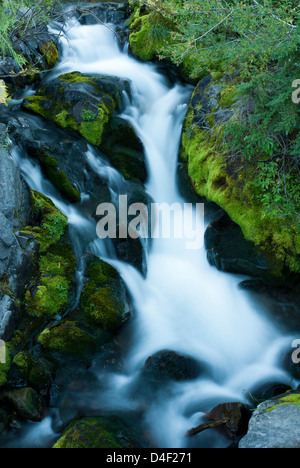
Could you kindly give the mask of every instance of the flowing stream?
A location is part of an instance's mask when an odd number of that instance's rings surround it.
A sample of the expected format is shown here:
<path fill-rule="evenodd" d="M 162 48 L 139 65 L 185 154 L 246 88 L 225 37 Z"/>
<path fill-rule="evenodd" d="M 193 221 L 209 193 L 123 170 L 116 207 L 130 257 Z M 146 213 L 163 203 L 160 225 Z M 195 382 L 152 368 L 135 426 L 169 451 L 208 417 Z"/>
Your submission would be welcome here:
<path fill-rule="evenodd" d="M 15 156 L 30 187 L 49 196 L 60 210 L 68 216 L 76 255 L 79 260 L 83 252 L 89 250 L 116 267 L 124 279 L 133 301 L 135 316 L 130 325 L 132 330 L 125 368 L 122 373 L 112 372 L 106 375 L 105 388 L 99 398 L 99 406 L 115 412 L 137 409 L 141 403 L 136 392 L 141 370 L 146 359 L 155 352 L 168 349 L 190 356 L 205 364 L 209 372 L 195 380 L 174 383 L 164 391 L 154 392 L 144 411 L 143 423 L 156 447 L 180 448 L 192 443 L 185 436 L 186 431 L 201 422 L 201 415 L 217 404 L 229 401 L 246 401 L 245 391 L 262 382 L 277 381 L 289 383 L 290 378 L 279 366 L 280 352 L 291 345 L 291 337 L 285 336 L 271 324 L 263 310 L 254 305 L 239 287 L 240 277 L 219 272 L 208 264 L 204 247 L 194 250 L 186 249 L 186 239 L 154 239 L 147 248 L 147 273 L 145 277 L 129 264 L 119 261 L 110 245 L 96 237 L 96 222 L 87 219 L 80 207 L 72 207 L 62 200 L 49 182 L 44 180 L 38 167 L 16 151 Z M 65 29 L 65 36 L 61 38 L 63 54 L 60 62 L 49 79 L 73 70 L 89 74 L 101 74 L 117 76 L 131 80 L 132 96 L 122 117 L 133 125 L 145 148 L 149 177 L 145 188 L 155 203 L 176 203 L 183 207 L 185 201 L 179 193 L 176 182 L 176 173 L 182 125 L 192 91 L 190 86 L 169 83 L 154 64 L 140 63 L 129 55 L 126 47 L 121 51 L 112 28 L 101 25 L 83 26 L 73 20 Z M 98 158 L 91 147 L 86 157 L 92 171 L 96 171 L 108 180 L 112 192 L 116 196 L 123 192 L 127 183 L 118 172 Z M 197 446 L 223 446 L 229 443 L 209 431 L 197 437 Z M 33 426 L 26 437 L 26 444 L 30 444 L 45 428 L 50 437 L 51 429 L 48 421 Z M 78 272 L 78 297 L 80 292 L 81 266 L 79 261 Z"/>

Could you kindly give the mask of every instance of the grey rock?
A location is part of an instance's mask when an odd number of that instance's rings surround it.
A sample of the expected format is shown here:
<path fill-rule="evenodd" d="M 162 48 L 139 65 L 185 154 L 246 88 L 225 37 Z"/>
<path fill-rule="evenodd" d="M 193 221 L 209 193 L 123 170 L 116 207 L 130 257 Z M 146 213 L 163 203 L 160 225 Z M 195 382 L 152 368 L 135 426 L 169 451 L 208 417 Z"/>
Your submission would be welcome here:
<path fill-rule="evenodd" d="M 7 219 L 4 214 L 0 211 L 0 279 L 7 276 L 9 279 L 9 286 L 14 294 L 21 299 L 23 293 L 24 287 L 29 277 L 31 266 L 31 253 L 21 248 L 14 234 L 14 228 L 12 222 Z"/>
<path fill-rule="evenodd" d="M 268 400 L 258 406 L 250 420 L 247 435 L 239 442 L 239 448 L 300 448 L 300 410 L 295 404 L 282 404 L 275 406 L 280 403 L 275 400 Z"/>
<path fill-rule="evenodd" d="M 7 341 L 11 338 L 19 317 L 19 309 L 17 305 L 13 299 L 8 295 L 0 292 L 0 339 Z"/>
<path fill-rule="evenodd" d="M 216 123 L 219 125 L 228 121 L 232 118 L 234 114 L 232 110 L 228 109 L 221 109 L 217 111 L 214 116 Z"/>
<path fill-rule="evenodd" d="M 219 85 L 211 84 L 213 85 L 210 85 L 206 92 L 206 95 L 213 98 L 218 99 L 220 98 L 220 94 L 222 90 L 222 87 Z"/>
<path fill-rule="evenodd" d="M 25 225 L 29 219 L 30 213 L 30 199 L 29 190 L 21 178 L 19 169 L 5 145 L 6 133 L 6 126 L 0 123 L 0 194 L 1 206 L 0 208 L 5 217 L 12 222 L 14 227 L 16 227 L 21 224 Z"/>

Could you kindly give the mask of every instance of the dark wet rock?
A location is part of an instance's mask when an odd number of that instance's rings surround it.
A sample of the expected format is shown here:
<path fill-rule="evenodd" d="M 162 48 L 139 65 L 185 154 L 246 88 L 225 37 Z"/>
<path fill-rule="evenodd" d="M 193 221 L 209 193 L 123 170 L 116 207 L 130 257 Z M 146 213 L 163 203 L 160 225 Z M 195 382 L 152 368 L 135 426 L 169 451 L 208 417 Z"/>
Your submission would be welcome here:
<path fill-rule="evenodd" d="M 245 239 L 239 226 L 232 221 L 226 213 L 218 219 L 210 224 L 205 233 L 205 246 L 207 250 L 207 254 L 208 262 L 219 270 L 227 272 L 256 277 L 263 277 L 268 275 L 270 271 L 266 260 L 253 243 L 249 242 Z"/>
<path fill-rule="evenodd" d="M 299 290 L 279 283 L 267 281 L 259 279 L 252 279 L 243 281 L 239 285 L 239 287 L 246 292 L 249 297 L 261 307 L 262 307 L 267 311 L 273 322 L 278 324 L 280 328 L 289 332 L 293 332 L 300 331 L 300 322 L 299 318 L 300 302 Z"/>
<path fill-rule="evenodd" d="M 153 201 L 146 191 L 143 185 L 138 182 L 130 182 L 125 189 L 127 196 L 127 208 L 136 203 L 141 204 L 141 212 L 137 211 L 137 214 L 127 216 L 126 236 L 122 237 L 120 233 L 120 228 L 125 229 L 119 217 L 117 220 L 117 235 L 115 239 L 113 239 L 113 243 L 119 258 L 133 266 L 145 276 L 147 269 L 146 255 L 151 239 L 151 204 Z M 129 228 L 131 221 L 141 215 L 143 218 L 144 226 L 149 235 L 149 239 L 139 238 L 133 238 L 136 232 L 132 233 Z M 122 210 L 119 203 L 117 203 L 118 213 Z"/>
<path fill-rule="evenodd" d="M 146 165 L 143 145 L 141 141 L 137 136 L 133 128 L 130 123 L 118 117 L 114 117 L 108 126 L 105 128 L 101 145 L 101 149 L 106 155 L 113 166 L 120 170 L 125 179 L 137 179 L 144 183 L 147 178 L 147 169 Z"/>
<path fill-rule="evenodd" d="M 284 383 L 278 382 L 268 382 L 259 385 L 253 388 L 251 388 L 247 394 L 247 399 L 252 406 L 256 406 L 257 404 L 282 394 L 285 392 L 292 390 L 291 386 Z"/>
<path fill-rule="evenodd" d="M 23 113 L 19 117 L 10 119 L 8 126 L 10 136 L 18 146 L 27 151 L 28 155 L 38 160 L 44 174 L 55 186 L 60 191 L 61 195 L 68 199 L 73 203 L 80 200 L 80 191 L 91 195 L 92 200 L 87 208 L 90 216 L 93 216 L 99 203 L 110 201 L 110 195 L 107 183 L 100 178 L 94 171 L 91 171 L 86 155 L 89 150 L 87 143 L 81 138 L 57 128 L 57 126 L 49 122 L 45 126 L 43 119 Z"/>
<path fill-rule="evenodd" d="M 17 412 L 21 417 L 27 420 L 34 421 L 41 421 L 46 412 L 45 405 L 42 399 L 38 393 L 33 389 L 29 387 L 25 388 L 21 388 L 9 391 L 3 396 L 8 402 Z"/>
<path fill-rule="evenodd" d="M 119 238 L 115 239 L 114 240 L 115 247 L 118 255 L 118 258 L 123 261 L 130 264 L 138 270 L 144 275 L 146 274 L 145 251 L 146 246 L 143 245 L 140 239 L 133 239 L 129 237 L 127 239 L 123 239 Z"/>
<path fill-rule="evenodd" d="M 26 37 L 16 41 L 14 45 L 15 51 L 23 56 L 27 59 L 29 63 L 35 65 L 35 69 L 41 70 L 47 70 L 53 68 L 59 59 L 59 55 L 57 47 L 57 40 L 56 36 L 49 33 L 46 24 L 43 29 L 37 35 L 33 29 L 31 36 L 29 32 Z"/>
<path fill-rule="evenodd" d="M 178 381 L 192 380 L 197 378 L 207 370 L 205 366 L 197 361 L 193 358 L 173 351 L 166 350 L 155 353 L 147 359 L 144 365 L 143 372 L 145 376 L 167 379 Z"/>
<path fill-rule="evenodd" d="M 18 378 L 22 379 L 35 390 L 36 390 L 43 396 L 47 398 L 48 397 L 50 388 L 52 384 L 54 372 L 54 367 L 52 363 L 44 358 L 40 351 L 38 354 L 34 351 L 37 347 L 28 352 L 22 351 L 15 355 L 13 361 L 13 366 L 10 373 L 10 381 L 16 383 Z"/>
<path fill-rule="evenodd" d="M 59 55 L 56 35 L 49 34 L 46 24 L 41 31 L 41 25 L 39 25 L 39 33 L 37 34 L 35 30 L 27 31 L 26 37 L 13 37 L 12 39 L 14 50 L 21 55 L 27 60 L 27 73 L 23 73 L 22 66 L 18 64 L 14 58 L 10 57 L 0 57 L 0 72 L 1 76 L 5 76 L 5 81 L 12 95 L 18 94 L 20 88 L 24 88 L 29 84 L 42 78 L 39 72 L 49 70 L 51 70 L 59 59 Z"/>
<path fill-rule="evenodd" d="M 119 24 L 125 21 L 128 16 L 128 5 L 124 3 L 120 4 L 105 2 L 106 3 L 101 3 L 85 5 L 81 6 L 82 5 L 77 6 L 76 10 L 76 14 L 80 23 L 84 25 L 93 25 L 106 23 Z"/>
<path fill-rule="evenodd" d="M 60 426 L 60 430 L 65 429 L 72 419 L 85 415 L 94 414 L 94 410 L 97 409 L 97 397 L 94 396 L 100 394 L 101 390 L 99 380 L 94 372 L 90 372 L 82 363 L 69 363 L 68 366 L 64 366 L 57 370 L 55 381 L 51 391 L 52 395 L 56 388 L 56 394 L 54 403 L 52 403 L 58 410 L 57 419 L 56 424 Z"/>
<path fill-rule="evenodd" d="M 0 72 L 1 76 L 6 76 L 5 81 L 7 85 L 11 87 L 17 84 L 18 85 L 23 85 L 25 84 L 25 80 L 20 78 L 19 79 L 9 78 L 9 75 L 14 74 L 18 74 L 22 69 L 12 57 L 2 57 L 1 55 L 0 60 Z"/>
<path fill-rule="evenodd" d="M 191 429 L 187 432 L 187 436 L 196 440 L 195 436 L 209 429 L 220 433 L 224 437 L 232 441 L 230 447 L 231 448 L 237 448 L 238 440 L 247 433 L 248 425 L 251 415 L 250 407 L 240 402 L 228 402 L 220 404 L 213 408 L 210 412 L 206 413 L 201 424 Z"/>

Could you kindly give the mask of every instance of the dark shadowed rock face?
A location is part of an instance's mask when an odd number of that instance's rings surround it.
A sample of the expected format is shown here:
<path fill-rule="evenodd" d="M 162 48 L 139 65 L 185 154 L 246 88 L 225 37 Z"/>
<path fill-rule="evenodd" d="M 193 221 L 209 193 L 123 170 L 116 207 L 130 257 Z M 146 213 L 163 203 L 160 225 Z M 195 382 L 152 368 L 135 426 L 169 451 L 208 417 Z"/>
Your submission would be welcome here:
<path fill-rule="evenodd" d="M 260 279 L 248 279 L 240 283 L 239 286 L 254 303 L 268 311 L 273 323 L 276 323 L 281 329 L 293 334 L 300 331 L 300 322 L 299 318 L 300 302 L 300 297 L 299 290 L 277 282 L 272 282 Z"/>
<path fill-rule="evenodd" d="M 41 421 L 46 412 L 45 404 L 39 394 L 33 389 L 29 387 L 21 388 L 9 391 L 3 396 L 8 402 L 21 417 L 27 420 L 34 421 Z"/>
<path fill-rule="evenodd" d="M 222 271 L 244 275 L 258 277 L 263 277 L 269 275 L 269 266 L 266 260 L 253 243 L 249 242 L 245 239 L 239 226 L 233 222 L 226 213 L 218 219 L 210 224 L 205 234 L 205 246 L 207 250 L 207 254 L 208 262 L 213 266 Z"/>

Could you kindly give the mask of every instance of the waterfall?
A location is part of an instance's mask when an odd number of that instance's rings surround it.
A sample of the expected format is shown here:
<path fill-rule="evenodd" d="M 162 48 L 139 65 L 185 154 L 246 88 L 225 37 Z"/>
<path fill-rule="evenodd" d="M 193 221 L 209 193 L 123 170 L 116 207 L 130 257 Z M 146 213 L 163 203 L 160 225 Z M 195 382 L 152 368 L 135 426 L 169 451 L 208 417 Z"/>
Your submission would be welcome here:
<path fill-rule="evenodd" d="M 147 408 L 144 412 L 144 423 L 156 447 L 183 447 L 187 446 L 186 431 L 199 422 L 202 414 L 220 402 L 245 400 L 245 390 L 260 382 L 278 380 L 289 383 L 289 376 L 278 366 L 279 353 L 293 341 L 274 327 L 261 309 L 251 303 L 245 293 L 238 288 L 241 277 L 219 272 L 208 264 L 204 247 L 194 250 L 186 249 L 186 239 L 153 239 L 147 253 L 147 273 L 144 277 L 130 265 L 120 261 L 96 236 L 95 223 L 85 218 L 79 207 L 73 207 L 65 203 L 53 190 L 50 183 L 44 181 L 37 167 L 29 167 L 29 161 L 16 155 L 24 176 L 32 189 L 40 191 L 51 198 L 59 209 L 67 216 L 76 234 L 73 239 L 84 249 L 91 251 L 117 268 L 124 280 L 131 295 L 135 311 L 132 336 L 123 373 L 111 373 L 105 376 L 106 383 L 103 395 L 99 396 L 99 406 L 104 401 L 105 408 L 113 411 L 136 408 L 140 403 L 136 388 L 145 360 L 154 353 L 163 350 L 170 350 L 190 356 L 206 366 L 207 373 L 189 382 L 176 382 L 166 389 L 153 394 L 153 399 L 147 401 Z M 128 79 L 131 83 L 131 98 L 121 116 L 132 124 L 144 145 L 149 176 L 146 186 L 147 191 L 155 203 L 177 204 L 181 207 L 186 203 L 179 193 L 176 183 L 176 171 L 182 125 L 191 93 L 191 86 L 169 83 L 153 64 L 141 63 L 130 56 L 126 47 L 121 51 L 112 27 L 101 25 L 83 26 L 73 20 L 66 27 L 62 40 L 62 59 L 48 79 L 53 79 L 61 74 L 76 71 L 88 74 L 110 75 Z M 117 171 L 97 158 L 91 146 L 86 156 L 91 170 L 106 178 L 115 196 L 125 192 L 127 183 Z M 217 438 L 203 434 L 203 445 L 223 445 Z M 86 242 L 80 245 L 81 236 Z"/>

